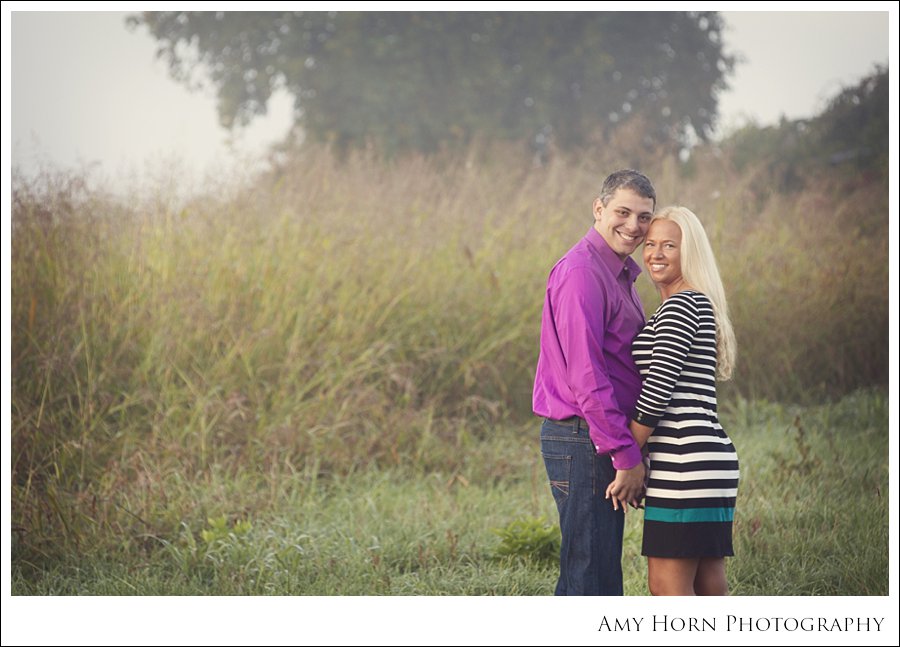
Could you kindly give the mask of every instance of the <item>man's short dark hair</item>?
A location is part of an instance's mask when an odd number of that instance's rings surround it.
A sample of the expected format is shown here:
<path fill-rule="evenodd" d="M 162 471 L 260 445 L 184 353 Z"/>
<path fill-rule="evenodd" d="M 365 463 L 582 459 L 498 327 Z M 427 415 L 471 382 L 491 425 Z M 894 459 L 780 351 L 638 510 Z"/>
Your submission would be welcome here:
<path fill-rule="evenodd" d="M 610 201 L 617 190 L 621 188 L 632 190 L 639 195 L 653 200 L 654 210 L 656 203 L 656 195 L 655 190 L 651 182 L 646 176 L 639 172 L 631 169 L 623 169 L 615 172 L 608 176 L 604 182 L 599 196 L 603 205 L 607 206 Z"/>

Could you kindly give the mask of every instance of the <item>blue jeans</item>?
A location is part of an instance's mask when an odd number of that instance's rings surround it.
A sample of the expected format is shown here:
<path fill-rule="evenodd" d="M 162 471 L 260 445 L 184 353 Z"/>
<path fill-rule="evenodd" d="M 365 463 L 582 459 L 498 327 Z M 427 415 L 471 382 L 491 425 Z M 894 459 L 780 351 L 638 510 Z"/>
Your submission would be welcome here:
<path fill-rule="evenodd" d="M 623 595 L 621 561 L 624 524 L 624 511 L 614 510 L 611 501 L 605 499 L 606 488 L 615 478 L 616 472 L 608 455 L 597 455 L 589 436 L 587 423 L 581 418 L 574 417 L 563 421 L 545 420 L 541 429 L 541 449 L 552 491 L 558 509 L 562 539 L 560 554 L 560 575 L 554 595 Z"/>

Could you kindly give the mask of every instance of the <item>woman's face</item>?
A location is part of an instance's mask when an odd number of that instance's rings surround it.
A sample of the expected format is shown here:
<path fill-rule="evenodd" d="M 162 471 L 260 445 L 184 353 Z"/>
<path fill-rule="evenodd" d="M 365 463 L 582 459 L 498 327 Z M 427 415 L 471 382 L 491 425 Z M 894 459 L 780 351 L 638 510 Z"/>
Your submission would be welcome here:
<path fill-rule="evenodd" d="M 660 288 L 682 281 L 681 254 L 682 231 L 680 227 L 674 222 L 670 220 L 654 220 L 651 225 L 646 237 L 643 252 L 644 265 L 649 273 L 651 280 Z"/>

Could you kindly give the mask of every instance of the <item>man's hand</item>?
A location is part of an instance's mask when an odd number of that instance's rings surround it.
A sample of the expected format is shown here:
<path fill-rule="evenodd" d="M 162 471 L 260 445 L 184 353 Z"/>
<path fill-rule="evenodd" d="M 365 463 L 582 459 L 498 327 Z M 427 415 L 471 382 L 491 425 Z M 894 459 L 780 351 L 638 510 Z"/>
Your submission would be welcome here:
<path fill-rule="evenodd" d="M 633 468 L 626 470 L 617 470 L 616 478 L 608 487 L 606 491 L 606 499 L 612 499 L 614 509 L 618 510 L 620 504 L 627 513 L 626 503 L 637 508 L 644 493 L 644 479 L 646 470 L 643 462 L 639 462 Z"/>

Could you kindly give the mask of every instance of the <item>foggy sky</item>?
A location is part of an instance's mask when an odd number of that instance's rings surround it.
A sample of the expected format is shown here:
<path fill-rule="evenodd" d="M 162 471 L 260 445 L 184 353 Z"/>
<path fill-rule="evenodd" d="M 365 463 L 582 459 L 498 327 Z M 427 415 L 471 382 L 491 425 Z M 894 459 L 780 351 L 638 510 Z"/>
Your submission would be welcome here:
<path fill-rule="evenodd" d="M 11 96 L 12 130 L 12 162 L 30 175 L 42 162 L 64 167 L 92 165 L 108 177 L 125 180 L 176 167 L 181 178 L 193 177 L 200 183 L 205 172 L 219 173 L 235 165 L 235 154 L 249 156 L 284 136 L 291 122 L 291 98 L 284 93 L 270 101 L 270 114 L 253 122 L 248 129 L 231 135 L 218 125 L 213 90 L 194 94 L 168 77 L 165 61 L 154 60 L 155 42 L 143 27 L 133 32 L 124 27 L 125 12 L 16 12 L 11 14 L 12 38 L 11 93 L 4 92 L 4 102 Z M 781 117 L 798 118 L 817 114 L 840 88 L 852 84 L 873 70 L 874 63 L 888 63 L 888 13 L 856 12 L 724 12 L 726 50 L 742 57 L 730 81 L 731 89 L 720 96 L 720 132 L 727 132 L 751 119 L 762 125 L 774 123 Z"/>

